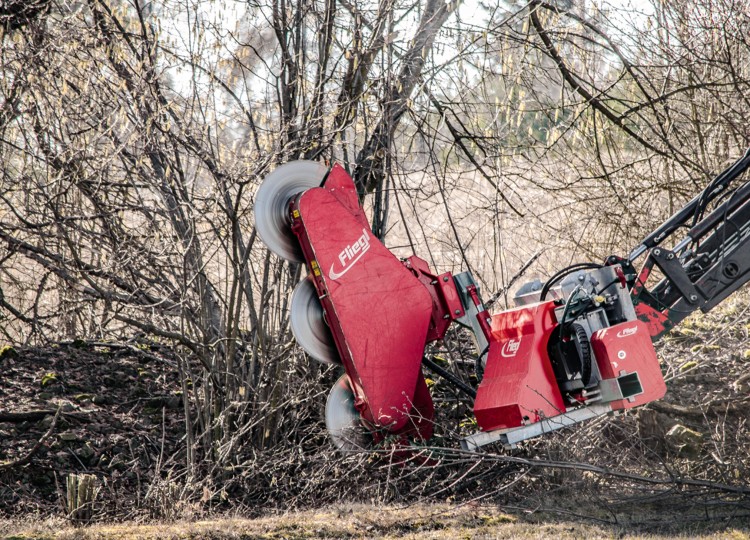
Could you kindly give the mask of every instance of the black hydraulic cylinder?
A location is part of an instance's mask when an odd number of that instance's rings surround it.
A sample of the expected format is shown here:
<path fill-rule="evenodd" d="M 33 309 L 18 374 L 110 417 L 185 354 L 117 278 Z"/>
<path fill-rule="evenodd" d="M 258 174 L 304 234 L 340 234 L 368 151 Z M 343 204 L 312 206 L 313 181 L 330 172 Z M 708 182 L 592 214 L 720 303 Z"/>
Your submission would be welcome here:
<path fill-rule="evenodd" d="M 723 193 L 728 188 L 732 181 L 744 172 L 750 165 L 750 147 L 742 157 L 716 177 L 706 189 L 688 203 L 654 231 L 648 235 L 632 253 L 629 258 L 631 261 L 646 250 L 654 247 L 680 227 L 684 225 L 689 219 L 695 215 L 698 208 L 707 204 Z"/>
<path fill-rule="evenodd" d="M 728 200 L 716 208 L 712 213 L 689 230 L 688 235 L 693 241 L 697 241 L 713 230 L 717 225 L 730 217 L 733 213 L 750 199 L 750 182 L 748 182 L 735 191 Z"/>

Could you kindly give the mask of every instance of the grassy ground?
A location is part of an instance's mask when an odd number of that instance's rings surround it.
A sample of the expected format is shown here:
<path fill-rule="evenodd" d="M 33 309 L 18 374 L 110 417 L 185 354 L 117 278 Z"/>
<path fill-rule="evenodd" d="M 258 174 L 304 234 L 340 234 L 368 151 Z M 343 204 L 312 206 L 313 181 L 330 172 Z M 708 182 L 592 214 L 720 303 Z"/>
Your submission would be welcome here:
<path fill-rule="evenodd" d="M 405 507 L 341 506 L 324 510 L 301 512 L 252 519 L 234 518 L 168 523 L 100 525 L 73 527 L 61 520 L 42 521 L 32 525 L 10 522 L 0 523 L 0 534 L 7 539 L 44 539 L 67 540 L 110 539 L 114 540 L 157 539 L 289 539 L 322 538 L 431 539 L 517 538 L 521 539 L 552 538 L 557 540 L 586 538 L 651 539 L 667 540 L 673 538 L 724 539 L 750 539 L 750 523 L 739 521 L 652 520 L 653 515 L 638 523 L 615 523 L 611 520 L 573 519 L 538 512 L 524 513 L 506 513 L 497 507 L 436 505 Z"/>

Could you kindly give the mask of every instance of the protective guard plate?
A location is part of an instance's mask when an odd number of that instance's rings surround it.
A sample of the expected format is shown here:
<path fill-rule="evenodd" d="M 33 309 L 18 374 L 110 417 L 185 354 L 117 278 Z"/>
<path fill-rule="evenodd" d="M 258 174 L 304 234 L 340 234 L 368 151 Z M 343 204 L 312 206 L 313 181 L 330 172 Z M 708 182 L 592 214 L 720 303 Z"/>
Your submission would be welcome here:
<path fill-rule="evenodd" d="M 296 216 L 292 226 L 300 240 L 319 296 L 322 300 L 336 344 L 350 380 L 355 397 L 355 406 L 367 422 L 394 432 L 406 427 L 410 421 L 421 370 L 421 361 L 432 311 L 432 299 L 424 286 L 363 224 L 349 205 L 342 204 L 338 196 L 323 188 L 314 188 L 298 197 L 292 206 Z"/>
<path fill-rule="evenodd" d="M 296 195 L 306 190 L 320 185 L 328 171 L 327 167 L 322 163 L 300 160 L 281 165 L 264 179 L 256 194 L 254 208 L 256 228 L 262 240 L 271 251 L 288 260 L 298 262 L 303 262 L 304 258 L 298 243 L 290 228 L 289 209 L 289 202 Z"/>
<path fill-rule="evenodd" d="M 474 411 L 479 427 L 485 431 L 514 428 L 565 413 L 566 406 L 557 384 L 547 350 L 548 339 L 556 324 L 554 313 L 554 302 L 548 301 L 503 312 L 492 317 L 492 333 L 484 377 L 478 389 L 474 407 Z"/>
<path fill-rule="evenodd" d="M 324 312 L 317 295 L 314 284 L 308 278 L 298 284 L 293 292 L 290 309 L 291 329 L 298 343 L 310 356 L 322 362 L 340 365 L 341 361 L 334 342 L 333 337 L 324 319 Z"/>

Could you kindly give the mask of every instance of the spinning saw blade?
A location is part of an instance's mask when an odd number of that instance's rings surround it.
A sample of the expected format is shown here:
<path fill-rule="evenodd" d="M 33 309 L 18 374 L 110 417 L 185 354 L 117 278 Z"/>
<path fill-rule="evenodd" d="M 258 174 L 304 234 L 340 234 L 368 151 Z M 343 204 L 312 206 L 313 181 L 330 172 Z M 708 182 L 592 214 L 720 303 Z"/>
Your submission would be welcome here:
<path fill-rule="evenodd" d="M 264 179 L 256 194 L 254 207 L 256 227 L 258 233 L 265 244 L 271 251 L 288 260 L 296 262 L 303 262 L 304 258 L 296 238 L 289 227 L 288 208 L 289 200 L 297 194 L 311 188 L 320 186 L 329 169 L 322 163 L 300 160 L 281 165 Z"/>
<path fill-rule="evenodd" d="M 292 332 L 300 346 L 311 356 L 317 360 L 328 363 L 337 364 L 341 363 L 331 332 L 324 319 L 324 313 L 314 285 L 308 278 L 298 284 L 293 293 L 290 308 L 290 318 Z"/>
<path fill-rule="evenodd" d="M 326 405 L 325 414 L 325 423 L 334 444 L 341 452 L 352 452 L 366 450 L 372 447 L 372 438 L 362 424 L 360 415 L 354 406 L 354 396 L 347 375 L 343 374 L 338 380 L 329 394 Z"/>

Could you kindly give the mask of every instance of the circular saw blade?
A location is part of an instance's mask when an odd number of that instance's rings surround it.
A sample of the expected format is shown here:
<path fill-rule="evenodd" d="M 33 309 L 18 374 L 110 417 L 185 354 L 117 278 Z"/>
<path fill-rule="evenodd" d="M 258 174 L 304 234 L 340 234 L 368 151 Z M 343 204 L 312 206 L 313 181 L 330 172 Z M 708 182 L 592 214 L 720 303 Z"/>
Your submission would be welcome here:
<path fill-rule="evenodd" d="M 340 377 L 331 390 L 327 400 L 325 412 L 325 423 L 334 444 L 341 452 L 353 452 L 367 450 L 372 447 L 372 437 L 362 424 L 360 415 L 354 406 L 354 395 L 349 382 L 348 376 L 345 374 Z"/>
<path fill-rule="evenodd" d="M 300 346 L 311 356 L 317 360 L 328 363 L 337 364 L 341 363 L 331 332 L 324 319 L 324 313 L 314 285 L 309 279 L 305 279 L 295 287 L 290 304 L 290 319 L 292 332 Z"/>
<path fill-rule="evenodd" d="M 328 170 L 325 164 L 311 161 L 300 160 L 283 164 L 277 168 L 264 179 L 256 194 L 254 208 L 256 229 L 262 240 L 271 251 L 288 260 L 296 262 L 303 262 L 304 258 L 296 238 L 290 228 L 288 216 L 288 201 L 297 194 L 306 190 L 320 185 Z"/>

